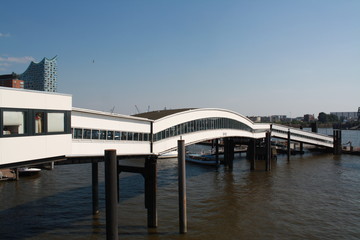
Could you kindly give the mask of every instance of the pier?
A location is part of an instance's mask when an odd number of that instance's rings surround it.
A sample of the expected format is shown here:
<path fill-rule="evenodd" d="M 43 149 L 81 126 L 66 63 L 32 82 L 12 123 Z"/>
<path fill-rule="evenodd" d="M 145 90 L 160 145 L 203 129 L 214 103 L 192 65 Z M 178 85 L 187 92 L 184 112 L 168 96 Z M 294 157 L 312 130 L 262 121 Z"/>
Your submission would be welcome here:
<path fill-rule="evenodd" d="M 172 151 L 178 151 L 179 171 L 179 233 L 187 233 L 186 204 L 186 182 L 184 154 L 184 147 L 206 141 L 215 141 L 216 158 L 219 159 L 219 141 L 223 142 L 223 162 L 226 169 L 230 171 L 234 171 L 233 163 L 236 146 L 246 146 L 247 157 L 251 163 L 250 171 L 258 170 L 257 160 L 262 159 L 266 161 L 264 171 L 271 171 L 274 154 L 272 144 L 272 139 L 279 139 L 286 142 L 287 161 L 291 159 L 291 144 L 298 143 L 302 152 L 305 145 L 312 145 L 340 155 L 344 150 L 341 144 L 341 130 L 335 130 L 333 136 L 327 136 L 313 132 L 309 132 L 285 126 L 273 124 L 258 124 L 238 113 L 224 109 L 209 108 L 164 110 L 129 116 L 86 109 L 73 108 L 71 96 L 65 95 L 31 91 L 23 91 L 0 88 L 1 93 L 4 97 L 0 107 L 0 124 L 3 130 L 0 134 L 0 144 L 2 148 L 2 154 L 0 158 L 0 169 L 28 166 L 53 163 L 58 164 L 76 164 L 91 163 L 92 169 L 92 214 L 99 214 L 98 163 L 105 161 L 107 233 L 109 239 L 117 239 L 118 235 L 116 219 L 117 215 L 116 210 L 119 197 L 119 175 L 123 172 L 139 173 L 144 179 L 145 207 L 147 211 L 147 228 L 158 228 L 157 197 L 157 158 Z M 143 166 L 124 165 L 120 162 L 124 159 L 143 159 Z M 22 146 L 22 151 L 18 151 L 18 146 Z M 23 99 L 15 102 L 14 99 Z"/>

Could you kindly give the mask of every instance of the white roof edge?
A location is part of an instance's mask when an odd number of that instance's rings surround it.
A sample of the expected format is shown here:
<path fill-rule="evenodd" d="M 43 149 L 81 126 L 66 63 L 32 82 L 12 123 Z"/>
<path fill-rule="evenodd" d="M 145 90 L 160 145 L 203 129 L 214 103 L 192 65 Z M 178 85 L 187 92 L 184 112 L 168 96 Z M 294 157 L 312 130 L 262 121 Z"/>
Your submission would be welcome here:
<path fill-rule="evenodd" d="M 100 115 L 114 117 L 120 118 L 124 118 L 129 119 L 142 121 L 149 122 L 153 122 L 153 120 L 145 118 L 137 117 L 126 115 L 115 113 L 105 112 L 96 110 L 81 108 L 74 107 L 73 106 L 72 111 L 79 112 L 95 114 Z"/>
<path fill-rule="evenodd" d="M 26 92 L 39 93 L 43 94 L 56 95 L 67 96 L 72 97 L 72 94 L 68 94 L 56 92 L 52 92 L 42 91 L 27 89 L 17 88 L 4 87 L 0 87 L 0 90 L 18 91 L 22 92 Z"/>
<path fill-rule="evenodd" d="M 159 119 L 155 120 L 155 122 L 160 121 L 169 117 L 171 117 L 184 114 L 191 112 L 202 111 L 211 111 L 213 110 L 218 111 L 222 111 L 231 113 L 239 116 L 245 119 L 250 122 L 250 123 L 255 124 L 254 122 L 245 116 L 241 114 L 231 110 L 219 108 L 193 108 L 195 109 L 191 109 L 184 111 L 178 112 L 164 117 Z"/>

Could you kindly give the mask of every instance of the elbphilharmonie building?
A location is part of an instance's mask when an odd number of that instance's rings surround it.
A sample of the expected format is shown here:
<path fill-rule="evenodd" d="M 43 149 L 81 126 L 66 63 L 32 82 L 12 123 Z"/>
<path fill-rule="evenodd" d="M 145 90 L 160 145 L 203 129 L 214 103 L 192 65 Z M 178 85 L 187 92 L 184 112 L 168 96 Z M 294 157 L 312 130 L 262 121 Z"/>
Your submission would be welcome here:
<path fill-rule="evenodd" d="M 20 75 L 20 79 L 24 81 L 24 88 L 27 89 L 37 90 L 41 91 L 56 92 L 57 90 L 57 55 L 51 59 L 45 58 L 41 61 L 37 63 L 31 62 L 29 66 L 24 73 Z"/>

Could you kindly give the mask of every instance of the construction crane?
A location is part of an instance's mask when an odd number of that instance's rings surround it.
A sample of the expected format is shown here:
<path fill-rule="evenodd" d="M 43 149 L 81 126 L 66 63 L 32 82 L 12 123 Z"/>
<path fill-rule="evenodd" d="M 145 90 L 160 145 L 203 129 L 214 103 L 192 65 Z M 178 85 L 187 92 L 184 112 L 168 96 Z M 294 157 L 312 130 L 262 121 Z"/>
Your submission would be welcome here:
<path fill-rule="evenodd" d="M 136 111 L 137 109 L 138 114 L 140 114 L 139 107 L 138 109 L 137 105 L 135 105 Z"/>

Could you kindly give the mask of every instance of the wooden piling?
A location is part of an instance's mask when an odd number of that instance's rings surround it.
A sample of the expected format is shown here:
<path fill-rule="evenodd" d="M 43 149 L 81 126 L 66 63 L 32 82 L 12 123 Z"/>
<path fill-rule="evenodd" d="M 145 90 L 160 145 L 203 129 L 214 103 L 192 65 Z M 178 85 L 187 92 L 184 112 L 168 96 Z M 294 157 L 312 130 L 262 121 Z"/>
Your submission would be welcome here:
<path fill-rule="evenodd" d="M 218 166 L 220 164 L 219 157 L 219 139 L 216 139 L 215 142 L 215 148 L 216 162 Z"/>
<path fill-rule="evenodd" d="M 117 160 L 117 177 L 116 175 L 117 179 L 117 200 L 119 204 L 120 202 L 120 174 L 121 172 L 119 168 L 120 168 L 119 165 L 119 160 Z"/>
<path fill-rule="evenodd" d="M 251 139 L 249 147 L 248 151 L 249 149 L 250 151 L 250 157 L 249 155 L 251 165 L 250 168 L 250 170 L 254 171 L 256 167 L 255 163 L 256 157 L 256 139 Z"/>
<path fill-rule="evenodd" d="M 118 221 L 117 200 L 117 182 L 116 184 L 117 176 L 117 167 L 116 150 L 105 150 L 105 177 L 106 211 L 106 240 L 118 240 Z"/>
<path fill-rule="evenodd" d="M 341 130 L 337 129 L 334 129 L 333 132 L 333 143 L 334 155 L 340 155 L 342 152 L 341 143 L 342 145 L 342 137 Z"/>
<path fill-rule="evenodd" d="M 289 128 L 287 135 L 287 160 L 290 161 L 291 149 L 291 145 L 290 147 L 291 143 L 290 138 L 291 135 L 290 130 Z"/>
<path fill-rule="evenodd" d="M 186 188 L 186 175 L 185 154 L 185 144 L 184 140 L 178 140 L 178 180 L 179 202 L 179 225 L 180 233 L 183 233 L 182 234 L 187 232 L 187 209 Z"/>
<path fill-rule="evenodd" d="M 315 122 L 311 123 L 311 126 L 312 132 L 317 133 L 318 131 L 318 124 L 315 120 Z"/>
<path fill-rule="evenodd" d="M 265 163 L 266 161 L 265 165 L 266 171 L 271 171 L 271 132 L 269 131 L 266 132 L 265 145 Z"/>
<path fill-rule="evenodd" d="M 230 168 L 228 169 L 232 169 L 233 168 L 234 152 L 234 141 L 232 139 L 228 138 L 224 138 L 224 166 Z"/>
<path fill-rule="evenodd" d="M 303 143 L 304 142 L 300 142 L 300 154 L 304 154 Z M 304 127 L 300 126 L 300 130 L 303 130 L 303 128 Z"/>
<path fill-rule="evenodd" d="M 229 146 L 230 144 L 229 149 L 229 157 L 230 155 L 229 168 L 232 169 L 233 169 L 234 153 L 235 155 L 234 147 L 235 149 L 235 144 L 233 139 L 230 139 L 229 144 L 230 142 Z"/>
<path fill-rule="evenodd" d="M 15 177 L 16 181 L 18 181 L 20 177 L 19 176 L 19 170 L 17 167 L 15 170 Z"/>
<path fill-rule="evenodd" d="M 99 199 L 98 194 L 99 196 L 98 183 L 98 162 L 93 162 L 92 165 L 92 209 L 93 215 L 95 215 L 99 213 Z"/>
<path fill-rule="evenodd" d="M 157 183 L 157 160 L 155 156 L 150 156 L 145 159 L 145 206 L 147 210 L 147 214 L 148 226 L 150 228 L 155 228 L 158 226 L 157 213 L 156 201 Z"/>

